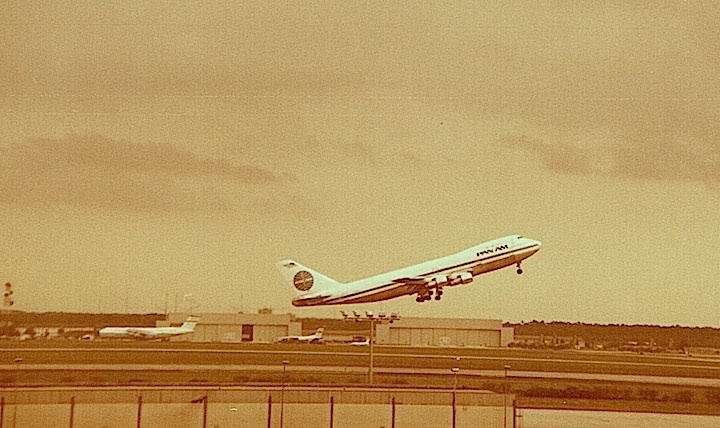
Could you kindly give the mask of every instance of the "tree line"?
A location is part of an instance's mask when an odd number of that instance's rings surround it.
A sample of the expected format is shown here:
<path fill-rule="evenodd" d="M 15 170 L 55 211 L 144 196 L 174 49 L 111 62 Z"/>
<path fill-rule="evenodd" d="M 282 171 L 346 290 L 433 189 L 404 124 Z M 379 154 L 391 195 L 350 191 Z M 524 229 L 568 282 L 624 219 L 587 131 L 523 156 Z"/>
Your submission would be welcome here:
<path fill-rule="evenodd" d="M 720 348 L 720 329 L 709 327 L 689 327 L 677 325 L 673 326 L 614 324 L 603 324 L 553 321 L 549 322 L 534 320 L 530 322 L 512 323 L 505 323 L 505 327 L 514 327 L 515 336 L 542 336 L 546 338 L 558 337 L 582 339 L 589 348 L 595 345 L 601 345 L 606 348 L 617 348 L 631 346 L 646 346 L 670 349 L 681 349 L 693 347 Z"/>

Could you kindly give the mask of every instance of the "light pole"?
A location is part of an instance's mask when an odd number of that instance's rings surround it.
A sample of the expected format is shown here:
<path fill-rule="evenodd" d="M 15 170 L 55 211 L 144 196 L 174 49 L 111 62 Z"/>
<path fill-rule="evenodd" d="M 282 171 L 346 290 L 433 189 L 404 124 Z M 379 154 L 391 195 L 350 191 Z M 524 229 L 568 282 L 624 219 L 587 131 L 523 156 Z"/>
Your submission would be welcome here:
<path fill-rule="evenodd" d="M 13 407 L 13 427 L 16 423 L 17 409 L 17 391 L 19 387 L 20 382 L 19 378 L 20 374 L 20 365 L 23 361 L 23 358 L 19 357 L 14 359 L 16 371 L 15 372 L 14 396 L 15 404 Z"/>
<path fill-rule="evenodd" d="M 286 360 L 282 360 L 283 367 L 281 387 L 281 402 L 280 407 L 281 405 L 280 418 L 280 428 L 283 428 L 284 408 L 284 394 L 285 380 L 286 368 L 290 361 Z"/>
<path fill-rule="evenodd" d="M 373 386 L 373 378 L 374 356 L 374 340 L 375 324 L 375 320 L 371 313 L 369 317 L 370 323 L 370 328 L 369 351 L 369 385 Z"/>
<path fill-rule="evenodd" d="M 451 367 L 451 371 L 454 377 L 453 382 L 452 407 L 452 427 L 455 428 L 456 426 L 456 394 L 458 379 L 458 374 L 460 370 L 459 367 Z"/>
<path fill-rule="evenodd" d="M 374 357 L 375 328 L 375 324 L 387 322 L 392 323 L 400 319 L 399 315 L 392 312 L 390 316 L 386 316 L 384 312 L 380 312 L 376 317 L 372 312 L 368 311 L 363 315 L 353 310 L 353 317 L 349 316 L 345 311 L 340 311 L 344 321 L 353 321 L 357 322 L 364 321 L 370 321 L 369 360 L 368 381 L 369 385 L 373 385 Z"/>
<path fill-rule="evenodd" d="M 503 366 L 504 371 L 505 383 L 503 398 L 504 404 L 503 410 L 504 420 L 504 427 L 508 426 L 507 425 L 507 394 L 508 390 L 507 379 L 507 374 L 511 367 L 508 365 Z"/>
<path fill-rule="evenodd" d="M 16 387 L 19 383 L 19 377 L 20 369 L 20 365 L 23 361 L 23 358 L 19 357 L 18 357 L 13 361 L 16 363 L 15 366 L 16 368 L 15 378 Z"/>

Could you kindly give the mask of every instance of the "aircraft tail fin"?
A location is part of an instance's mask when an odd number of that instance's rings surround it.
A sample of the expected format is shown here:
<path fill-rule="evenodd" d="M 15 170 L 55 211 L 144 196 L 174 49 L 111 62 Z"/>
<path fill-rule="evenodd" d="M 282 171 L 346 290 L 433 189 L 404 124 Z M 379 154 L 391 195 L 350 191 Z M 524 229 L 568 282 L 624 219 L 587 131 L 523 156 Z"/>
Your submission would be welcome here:
<path fill-rule="evenodd" d="M 200 317 L 191 315 L 188 318 L 181 326 L 181 328 L 191 330 L 189 331 L 194 331 L 195 326 L 196 326 L 200 319 Z"/>
<path fill-rule="evenodd" d="M 275 264 L 287 283 L 293 286 L 298 294 L 304 294 L 338 285 L 340 283 L 320 273 L 302 265 L 292 260 L 284 260 Z"/>

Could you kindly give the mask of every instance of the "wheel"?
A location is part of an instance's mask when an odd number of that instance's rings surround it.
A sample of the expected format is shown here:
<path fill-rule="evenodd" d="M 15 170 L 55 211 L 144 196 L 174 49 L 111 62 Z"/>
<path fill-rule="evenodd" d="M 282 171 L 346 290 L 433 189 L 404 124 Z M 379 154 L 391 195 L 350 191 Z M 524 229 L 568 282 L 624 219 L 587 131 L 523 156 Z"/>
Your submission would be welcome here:
<path fill-rule="evenodd" d="M 519 275 L 523 273 L 523 270 L 520 268 L 518 268 L 516 272 L 517 272 L 518 276 Z"/>
<path fill-rule="evenodd" d="M 435 300 L 439 301 L 440 299 L 441 301 L 441 294 L 439 294 L 435 296 Z"/>

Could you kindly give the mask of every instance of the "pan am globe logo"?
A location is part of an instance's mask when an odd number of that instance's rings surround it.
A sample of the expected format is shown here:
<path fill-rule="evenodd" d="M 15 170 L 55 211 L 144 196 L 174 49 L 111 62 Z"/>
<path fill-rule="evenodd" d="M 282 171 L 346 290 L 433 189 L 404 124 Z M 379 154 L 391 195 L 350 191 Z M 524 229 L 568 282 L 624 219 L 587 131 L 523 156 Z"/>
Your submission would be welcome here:
<path fill-rule="evenodd" d="M 314 279 L 312 275 L 308 272 L 303 270 L 298 272 L 294 276 L 293 281 L 295 288 L 301 291 L 308 291 L 312 287 L 314 283 Z"/>

